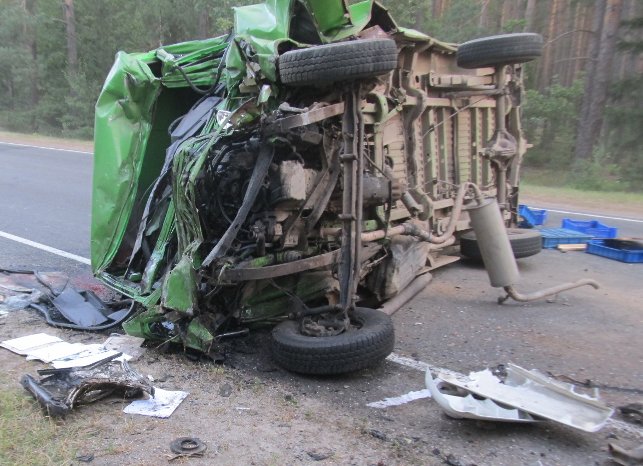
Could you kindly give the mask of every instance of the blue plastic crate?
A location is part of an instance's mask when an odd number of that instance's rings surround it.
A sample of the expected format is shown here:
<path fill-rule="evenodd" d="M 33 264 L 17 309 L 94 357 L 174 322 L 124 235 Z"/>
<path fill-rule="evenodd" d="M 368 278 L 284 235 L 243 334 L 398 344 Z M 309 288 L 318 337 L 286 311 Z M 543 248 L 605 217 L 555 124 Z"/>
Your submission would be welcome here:
<path fill-rule="evenodd" d="M 545 228 L 539 230 L 543 239 L 543 248 L 555 248 L 560 244 L 582 244 L 586 243 L 592 239 L 591 236 L 572 230 L 560 228 Z"/>
<path fill-rule="evenodd" d="M 568 218 L 564 218 L 560 227 L 573 230 L 588 234 L 594 238 L 604 238 L 608 239 L 617 237 L 618 229 L 601 223 L 595 220 L 587 221 L 576 220 Z"/>
<path fill-rule="evenodd" d="M 548 214 L 547 210 L 541 209 L 537 209 L 531 208 L 523 204 L 519 204 L 519 216 L 523 218 L 519 223 L 520 228 L 530 228 L 539 225 L 543 225 L 547 219 Z"/>
<path fill-rule="evenodd" d="M 628 246 L 628 241 L 602 240 L 590 240 L 588 244 L 586 252 L 592 254 L 593 254 L 628 263 L 643 263 L 643 249 L 636 249 L 635 245 Z"/>

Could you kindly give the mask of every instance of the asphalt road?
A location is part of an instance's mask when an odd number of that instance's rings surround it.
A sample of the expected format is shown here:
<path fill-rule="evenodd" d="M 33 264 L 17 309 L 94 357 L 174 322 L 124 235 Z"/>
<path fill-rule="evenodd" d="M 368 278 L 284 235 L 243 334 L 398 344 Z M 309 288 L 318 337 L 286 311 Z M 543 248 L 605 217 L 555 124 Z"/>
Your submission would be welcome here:
<path fill-rule="evenodd" d="M 633 442 L 642 431 L 618 421 L 597 434 L 585 434 L 549 423 L 541 427 L 499 426 L 490 430 L 465 421 L 446 419 L 436 404 L 424 399 L 380 409 L 366 405 L 370 403 L 424 389 L 422 363 L 464 373 L 511 361 L 522 366 L 565 375 L 581 381 L 588 379 L 603 387 L 602 396 L 613 407 L 640 400 L 643 392 L 642 288 L 643 264 L 625 264 L 578 252 L 562 253 L 550 250 L 519 262 L 522 278 L 518 288 L 526 292 L 581 278 L 596 278 L 604 285 L 599 291 L 583 288 L 564 293 L 552 300 L 526 304 L 508 303 L 500 307 L 496 302 L 500 292 L 489 287 L 485 271 L 480 266 L 463 261 L 435 272 L 433 282 L 415 299 L 394 316 L 396 331 L 396 357 L 374 370 L 335 379 L 300 377 L 275 369 L 265 351 L 244 351 L 231 355 L 231 361 L 248 375 L 285 388 L 301 397 L 315 397 L 323 405 L 343 410 L 351 418 L 362 419 L 385 449 L 399 451 L 399 464 L 440 464 L 451 453 L 453 464 L 535 464 L 604 464 L 608 437 Z M 89 257 L 89 242 L 92 156 L 87 154 L 0 144 L 0 231 L 85 258 Z M 89 265 L 0 236 L 0 268 L 21 268 L 62 271 L 76 275 L 90 275 Z M 643 236 L 643 219 L 595 218 L 619 229 L 623 236 Z M 563 216 L 587 220 L 593 217 L 552 212 L 547 226 L 558 227 Z M 264 345 L 268 334 L 260 332 L 241 345 Z"/>
<path fill-rule="evenodd" d="M 91 209 L 91 184 L 93 160 L 91 154 L 20 146 L 0 143 L 0 231 L 84 257 L 89 257 L 89 245 Z M 78 262 L 60 257 L 0 236 L 0 267 L 50 268 L 78 269 Z"/>

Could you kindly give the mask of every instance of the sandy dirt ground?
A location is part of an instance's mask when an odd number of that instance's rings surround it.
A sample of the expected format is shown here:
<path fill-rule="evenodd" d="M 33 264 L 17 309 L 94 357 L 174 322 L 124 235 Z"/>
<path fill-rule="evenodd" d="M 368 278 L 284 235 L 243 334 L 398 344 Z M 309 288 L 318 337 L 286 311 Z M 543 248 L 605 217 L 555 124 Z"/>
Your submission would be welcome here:
<path fill-rule="evenodd" d="M 366 404 L 424 389 L 424 372 L 389 360 L 372 369 L 341 377 L 308 377 L 289 373 L 274 365 L 269 354 L 269 330 L 229 341 L 221 348 L 226 357 L 225 363 L 195 362 L 182 353 L 167 353 L 151 346 L 133 366 L 146 375 L 151 375 L 160 388 L 187 391 L 191 394 L 168 420 L 122 414 L 125 400 L 109 400 L 82 407 L 65 421 L 71 425 L 88 422 L 95 434 L 89 437 L 82 451 L 96 455 L 93 464 L 155 465 L 167 461 L 170 440 L 183 436 L 198 436 L 209 446 L 204 458 L 188 460 L 190 464 L 344 464 L 367 465 L 425 464 L 478 465 L 569 465 L 608 464 L 607 443 L 613 441 L 631 446 L 641 441 L 642 427 L 627 423 L 619 414 L 600 432 L 589 434 L 549 422 L 532 425 L 497 424 L 448 419 L 429 397 L 384 409 L 371 408 Z M 522 290 L 529 291 L 573 278 L 598 277 L 604 286 L 599 290 L 577 289 L 551 300 L 528 304 L 496 304 L 498 292 L 490 288 L 483 268 L 464 261 L 437 271 L 426 290 L 394 316 L 396 327 L 395 355 L 464 373 L 510 362 L 600 386 L 601 397 L 613 408 L 643 399 L 643 356 L 640 275 L 640 265 L 620 263 L 581 253 L 561 253 L 549 250 L 521 262 Z M 103 342 L 107 335 L 52 329 L 31 311 L 17 311 L 0 320 L 0 340 L 41 331 L 58 335 L 70 342 Z M 0 363 L 15 388 L 21 375 L 44 367 L 2 349 Z"/>

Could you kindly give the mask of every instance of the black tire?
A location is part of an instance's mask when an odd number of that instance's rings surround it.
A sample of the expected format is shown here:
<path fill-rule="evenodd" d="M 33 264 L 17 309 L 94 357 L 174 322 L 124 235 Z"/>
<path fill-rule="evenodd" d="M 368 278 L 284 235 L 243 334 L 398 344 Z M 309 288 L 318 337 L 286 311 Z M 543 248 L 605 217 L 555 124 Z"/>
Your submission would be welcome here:
<path fill-rule="evenodd" d="M 456 54 L 456 58 L 458 66 L 469 69 L 491 66 L 529 62 L 542 55 L 543 39 L 541 35 L 534 33 L 514 33 L 481 38 L 469 41 L 459 45 Z"/>
<path fill-rule="evenodd" d="M 325 337 L 314 337 L 302 335 L 299 330 L 299 323 L 291 320 L 280 323 L 272 330 L 272 355 L 275 362 L 287 370 L 303 374 L 332 375 L 352 372 L 376 365 L 393 351 L 394 343 L 394 329 L 391 317 L 379 311 L 365 308 L 355 308 L 355 317 L 362 327 L 335 336 Z"/>
<path fill-rule="evenodd" d="M 396 68 L 398 55 L 395 41 L 388 39 L 365 39 L 361 40 L 334 43 L 286 52 L 279 57 L 279 77 L 283 83 L 295 86 L 322 84 L 372 77 L 385 74 Z"/>
<path fill-rule="evenodd" d="M 529 257 L 539 253 L 542 249 L 542 237 L 539 231 L 513 228 L 509 228 L 507 231 L 514 255 L 516 259 Z M 482 258 L 474 231 L 469 231 L 460 236 L 460 251 L 462 255 L 471 259 L 482 260 Z"/>

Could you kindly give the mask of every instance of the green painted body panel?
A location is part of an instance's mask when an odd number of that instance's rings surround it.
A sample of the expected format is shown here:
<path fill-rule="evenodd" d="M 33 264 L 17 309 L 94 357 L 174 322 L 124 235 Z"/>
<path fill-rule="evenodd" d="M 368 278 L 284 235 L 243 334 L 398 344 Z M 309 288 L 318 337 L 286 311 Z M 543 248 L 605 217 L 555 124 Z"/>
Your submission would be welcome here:
<path fill-rule="evenodd" d="M 291 20 L 296 4 L 295 0 L 268 0 L 262 4 L 234 8 L 234 30 L 231 35 L 164 46 L 150 52 L 130 54 L 119 52 L 98 99 L 96 106 L 91 242 L 91 262 L 94 273 L 112 288 L 132 298 L 147 309 L 122 324 L 127 333 L 147 338 L 165 339 L 161 328 L 168 312 L 179 318 L 182 343 L 187 347 L 208 351 L 215 340 L 217 312 L 196 312 L 205 305 L 197 287 L 203 252 L 204 233 L 196 203 L 196 181 L 211 150 L 222 137 L 230 133 L 228 121 L 236 128 L 242 127 L 278 106 L 281 87 L 277 79 L 277 60 L 281 45 L 303 47 L 316 44 L 301 44 L 290 37 Z M 145 236 L 155 239 L 144 268 L 132 266 L 136 259 L 135 239 L 143 222 L 145 202 L 160 176 L 171 141 L 168 132 L 171 123 L 188 111 L 200 96 L 199 91 L 211 88 L 218 83 L 224 85 L 223 98 L 201 129 L 183 142 L 168 160 L 172 175 L 171 196 L 164 210 L 156 211 Z M 245 325 L 283 319 L 292 303 L 292 294 L 305 301 L 322 297 L 334 285 L 325 278 L 330 274 L 314 272 L 260 281 L 245 286 L 236 318 Z M 371 0 L 364 0 L 350 4 L 342 0 L 303 0 L 322 44 L 357 36 L 369 24 L 376 4 L 380 15 L 387 15 L 385 8 Z M 455 51 L 453 45 L 438 42 L 416 31 L 397 27 L 389 16 L 386 21 L 408 40 L 430 41 L 447 51 Z M 364 224 L 364 231 L 377 229 L 377 221 Z M 258 258 L 256 266 L 269 265 L 267 258 Z M 218 114 L 224 110 L 231 113 L 221 122 Z M 218 277 L 210 277 L 217 287 Z M 168 261 L 170 252 L 176 259 Z"/>

